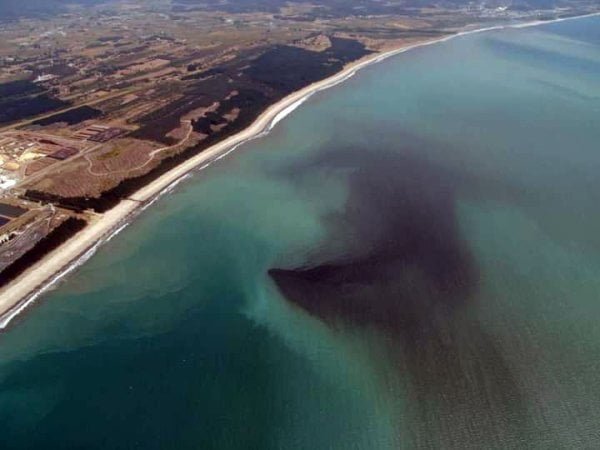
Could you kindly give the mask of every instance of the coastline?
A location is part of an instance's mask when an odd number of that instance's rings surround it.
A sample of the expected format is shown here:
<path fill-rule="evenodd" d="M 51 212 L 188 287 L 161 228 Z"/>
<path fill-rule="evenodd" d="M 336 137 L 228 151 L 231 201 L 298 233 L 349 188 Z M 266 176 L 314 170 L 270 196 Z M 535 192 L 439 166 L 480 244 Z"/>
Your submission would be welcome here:
<path fill-rule="evenodd" d="M 73 236 L 62 245 L 31 266 L 21 275 L 0 290 L 0 330 L 5 329 L 17 316 L 65 277 L 89 259 L 100 246 L 111 239 L 121 231 L 141 212 L 195 171 L 202 170 L 235 150 L 247 141 L 261 137 L 314 94 L 343 82 L 350 78 L 359 70 L 409 50 L 446 41 L 461 36 L 487 31 L 511 28 L 521 28 L 600 15 L 600 12 L 587 15 L 514 24 L 505 24 L 476 29 L 459 31 L 443 37 L 412 44 L 406 44 L 400 47 L 371 55 L 347 65 L 343 70 L 332 76 L 300 89 L 267 108 L 250 126 L 236 134 L 219 142 L 175 167 L 146 185 L 105 213 L 96 215 L 84 229 Z"/>

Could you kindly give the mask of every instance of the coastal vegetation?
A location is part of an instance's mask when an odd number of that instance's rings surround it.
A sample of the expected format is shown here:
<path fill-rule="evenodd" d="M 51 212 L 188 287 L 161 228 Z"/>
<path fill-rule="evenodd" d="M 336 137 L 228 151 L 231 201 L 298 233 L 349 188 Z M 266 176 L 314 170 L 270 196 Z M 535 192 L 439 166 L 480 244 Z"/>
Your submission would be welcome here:
<path fill-rule="evenodd" d="M 153 195 L 132 201 L 143 190 L 160 185 L 192 161 L 207 164 L 229 148 L 224 144 L 264 130 L 277 115 L 286 113 L 287 101 L 319 88 L 384 55 L 449 38 L 459 31 L 522 20 L 527 21 L 596 12 L 598 6 L 582 0 L 566 0 L 539 11 L 537 2 L 521 3 L 517 9 L 499 3 L 475 9 L 463 2 L 430 3 L 425 1 L 390 2 L 364 1 L 283 2 L 276 0 L 208 3 L 182 0 L 141 4 L 133 0 L 64 2 L 53 0 L 36 7 L 34 2 L 19 10 L 12 1 L 0 5 L 5 26 L 0 29 L 0 183 L 5 199 L 28 210 L 32 223 L 0 217 L 0 239 L 10 239 L 10 245 L 0 245 L 0 260 L 7 262 L 8 274 L 28 274 L 20 269 L 57 249 L 87 221 L 130 214 L 136 208 L 123 202 L 149 202 Z M 48 212 L 75 220 L 54 234 L 55 227 L 29 226 L 44 223 Z M 98 226 L 98 240 L 111 231 L 117 222 L 107 228 Z M 32 258 L 12 250 L 32 251 Z"/>

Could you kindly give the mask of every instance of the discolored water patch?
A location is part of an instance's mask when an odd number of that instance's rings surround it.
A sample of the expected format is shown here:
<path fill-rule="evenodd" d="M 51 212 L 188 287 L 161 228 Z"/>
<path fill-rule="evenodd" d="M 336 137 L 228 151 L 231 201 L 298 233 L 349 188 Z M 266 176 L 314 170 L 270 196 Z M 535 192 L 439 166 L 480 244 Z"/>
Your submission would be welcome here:
<path fill-rule="evenodd" d="M 417 157 L 414 152 L 368 151 L 357 149 L 339 149 L 326 154 L 302 170 L 327 169 L 343 169 L 348 171 L 349 195 L 342 212 L 322 218 L 329 231 L 329 240 L 344 243 L 333 255 L 326 242 L 303 267 L 292 269 L 273 268 L 268 272 L 286 299 L 311 315 L 325 322 L 335 330 L 375 330 L 382 336 L 381 347 L 374 353 L 387 355 L 397 369 L 397 376 L 406 381 L 406 392 L 399 394 L 409 399 L 411 417 L 416 418 L 409 428 L 413 446 L 460 448 L 487 444 L 490 436 L 497 442 L 516 445 L 526 426 L 525 413 L 517 383 L 499 348 L 469 313 L 478 301 L 478 268 L 461 233 L 457 217 L 457 191 L 465 178 Z"/>

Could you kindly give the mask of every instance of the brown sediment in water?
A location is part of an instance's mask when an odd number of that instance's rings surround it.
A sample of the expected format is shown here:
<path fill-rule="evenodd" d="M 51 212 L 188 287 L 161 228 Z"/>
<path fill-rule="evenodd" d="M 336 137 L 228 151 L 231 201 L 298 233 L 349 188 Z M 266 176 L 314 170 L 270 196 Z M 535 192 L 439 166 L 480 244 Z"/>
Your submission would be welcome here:
<path fill-rule="evenodd" d="M 205 166 L 227 154 L 242 143 L 259 135 L 267 129 L 273 121 L 277 121 L 279 116 L 312 94 L 342 82 L 358 70 L 386 58 L 412 49 L 445 41 L 461 35 L 495 29 L 518 26 L 535 26 L 545 22 L 534 22 L 523 24 L 491 27 L 484 29 L 470 30 L 451 35 L 414 44 L 404 45 L 381 54 L 370 55 L 364 59 L 348 65 L 344 70 L 330 77 L 312 84 L 282 99 L 268 108 L 248 127 L 216 143 L 206 139 L 202 142 L 209 145 L 198 154 L 198 148 L 192 147 L 189 153 L 182 152 L 175 158 L 167 158 L 152 174 L 127 180 L 127 184 L 118 186 L 107 198 L 101 198 L 99 205 L 61 202 L 61 206 L 79 211 L 83 208 L 97 206 L 99 210 L 106 211 L 80 232 L 75 239 L 70 239 L 58 248 L 49 253 L 41 260 L 27 269 L 23 274 L 3 288 L 0 294 L 0 329 L 6 327 L 15 315 L 22 310 L 50 283 L 63 275 L 74 262 L 85 253 L 93 249 L 107 237 L 117 230 L 143 206 L 153 199 L 165 189 L 193 170 Z M 53 201 L 52 197 L 39 199 Z"/>
<path fill-rule="evenodd" d="M 269 274 L 285 298 L 305 312 L 329 325 L 333 331 L 346 332 L 374 331 L 382 337 L 381 348 L 373 353 L 389 358 L 397 369 L 398 378 L 407 379 L 407 395 L 412 413 L 419 418 L 410 432 L 414 445 L 453 448 L 485 444 L 484 437 L 496 434 L 509 442 L 516 442 L 526 426 L 524 405 L 516 380 L 499 347 L 472 316 L 478 302 L 479 269 L 462 235 L 457 216 L 457 192 L 464 179 L 416 156 L 417 152 L 397 152 L 339 149 L 319 158 L 313 167 L 350 169 L 348 199 L 341 213 L 322 218 L 330 233 L 318 252 L 302 267 L 294 269 L 270 269 Z M 327 243 L 333 237 L 346 245 L 337 256 L 327 249 Z"/>

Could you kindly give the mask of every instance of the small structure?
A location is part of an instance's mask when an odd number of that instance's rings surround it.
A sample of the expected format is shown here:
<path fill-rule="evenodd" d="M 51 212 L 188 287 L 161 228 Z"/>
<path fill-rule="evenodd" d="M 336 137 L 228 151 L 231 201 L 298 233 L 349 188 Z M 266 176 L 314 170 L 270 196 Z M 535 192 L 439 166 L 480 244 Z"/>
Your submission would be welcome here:
<path fill-rule="evenodd" d="M 41 74 L 43 75 L 39 75 L 33 82 L 34 83 L 40 83 L 52 80 L 52 79 L 56 78 L 56 76 L 51 74 Z"/>
<path fill-rule="evenodd" d="M 95 124 L 78 131 L 74 136 L 76 139 L 83 140 L 88 140 L 94 142 L 103 143 L 113 139 L 124 134 L 127 131 L 117 128 L 115 128 L 102 125 Z"/>
<path fill-rule="evenodd" d="M 89 138 L 90 141 L 103 143 L 113 139 L 124 134 L 124 130 L 117 128 L 109 128 L 104 130 Z"/>
<path fill-rule="evenodd" d="M 63 147 L 58 150 L 48 155 L 48 157 L 58 160 L 65 160 L 77 154 L 79 151 L 78 149 L 71 147 Z"/>

